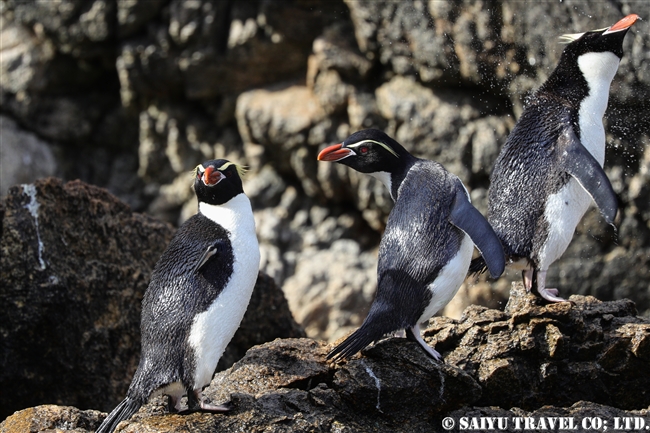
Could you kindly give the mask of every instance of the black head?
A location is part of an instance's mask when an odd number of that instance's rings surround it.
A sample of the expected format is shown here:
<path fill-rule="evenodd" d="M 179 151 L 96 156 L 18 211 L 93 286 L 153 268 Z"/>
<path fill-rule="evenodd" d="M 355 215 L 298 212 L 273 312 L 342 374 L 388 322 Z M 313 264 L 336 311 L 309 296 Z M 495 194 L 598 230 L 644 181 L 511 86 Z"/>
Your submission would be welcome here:
<path fill-rule="evenodd" d="M 569 34 L 561 37 L 562 40 L 569 43 L 561 56 L 567 60 L 578 59 L 581 55 L 590 53 L 611 52 L 620 59 L 623 55 L 623 41 L 626 34 L 629 29 L 640 17 L 635 14 L 630 14 L 610 27 L 605 29 L 595 30 L 577 34 Z"/>
<path fill-rule="evenodd" d="M 241 177 L 244 172 L 243 167 L 224 159 L 207 161 L 197 166 L 194 171 L 194 188 L 198 201 L 214 205 L 220 205 L 225 203 L 239 194 L 243 193 L 243 189 Z"/>
<path fill-rule="evenodd" d="M 601 87 L 601 91 L 609 91 L 609 86 L 615 74 L 623 54 L 622 46 L 625 35 L 629 29 L 639 17 L 635 13 L 627 16 L 609 28 L 591 31 L 579 34 L 564 35 L 561 39 L 568 43 L 562 54 L 558 65 L 549 78 L 540 89 L 540 93 L 551 92 L 564 96 L 574 102 L 581 101 L 589 95 L 590 91 L 598 91 L 599 89 L 590 89 L 590 84 L 607 83 L 607 87 Z"/>
<path fill-rule="evenodd" d="M 402 146 L 383 132 L 375 129 L 367 129 L 355 133 L 350 136 L 342 143 L 330 146 L 322 150 L 318 156 L 318 160 L 323 161 L 339 162 L 363 173 L 373 173 L 382 172 L 393 173 L 409 162 L 412 157 Z"/>

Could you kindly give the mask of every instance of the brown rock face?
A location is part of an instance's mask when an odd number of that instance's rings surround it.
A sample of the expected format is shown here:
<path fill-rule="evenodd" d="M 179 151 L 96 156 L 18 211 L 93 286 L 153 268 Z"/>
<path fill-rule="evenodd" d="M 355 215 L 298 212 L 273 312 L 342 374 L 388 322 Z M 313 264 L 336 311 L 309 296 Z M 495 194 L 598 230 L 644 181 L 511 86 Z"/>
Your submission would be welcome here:
<path fill-rule="evenodd" d="M 139 360 L 140 342 L 139 332 L 141 299 L 148 284 L 153 267 L 174 233 L 172 226 L 134 212 L 105 190 L 78 182 L 63 183 L 56 179 L 48 179 L 12 188 L 2 208 L 0 275 L 0 343 L 0 384 L 12 392 L 2 392 L 0 398 L 0 418 L 16 410 L 42 403 L 70 404 L 83 408 L 94 407 L 109 411 L 123 398 Z M 246 316 L 219 364 L 221 370 L 242 357 L 251 346 L 280 337 L 299 337 L 305 334 L 294 321 L 282 292 L 270 277 L 260 273 Z"/>
<path fill-rule="evenodd" d="M 496 405 L 503 408 L 518 407 L 530 410 L 546 405 L 565 406 L 584 400 L 625 409 L 641 409 L 650 406 L 650 376 L 647 372 L 650 365 L 650 322 L 637 316 L 634 303 L 626 299 L 608 302 L 602 302 L 592 297 L 570 296 L 571 303 L 544 305 L 520 284 L 513 284 L 509 302 L 504 312 L 470 305 L 459 322 L 443 318 L 434 318 L 425 333 L 425 339 L 444 353 L 445 361 L 462 369 L 474 377 L 484 390 L 478 405 Z"/>
<path fill-rule="evenodd" d="M 107 409 L 127 387 L 139 359 L 139 319 L 140 303 L 155 262 L 173 235 L 174 230 L 171 226 L 144 215 L 132 213 L 128 207 L 105 190 L 76 181 L 65 184 L 53 177 L 33 184 L 14 187 L 10 190 L 4 205 L 0 243 L 0 299 L 1 311 L 0 335 L 3 354 L 0 360 L 0 383 L 12 392 L 3 392 L 0 398 L 0 416 L 5 416 L 21 408 L 41 403 L 55 403 Z"/>

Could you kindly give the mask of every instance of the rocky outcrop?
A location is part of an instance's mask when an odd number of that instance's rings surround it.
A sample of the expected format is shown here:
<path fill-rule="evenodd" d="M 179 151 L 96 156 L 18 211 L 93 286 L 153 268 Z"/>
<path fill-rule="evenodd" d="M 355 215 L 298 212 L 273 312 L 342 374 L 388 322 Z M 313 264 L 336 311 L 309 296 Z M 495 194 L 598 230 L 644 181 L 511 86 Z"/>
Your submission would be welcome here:
<path fill-rule="evenodd" d="M 12 188 L 1 207 L 0 268 L 0 345 L 0 383 L 13 391 L 0 394 L 0 418 L 16 410 L 42 403 L 54 403 L 109 410 L 123 398 L 139 360 L 140 342 L 139 338 L 140 304 L 154 265 L 175 231 L 170 225 L 133 211 L 105 190 L 78 181 L 66 183 L 51 178 Z M 304 332 L 293 319 L 282 291 L 270 277 L 261 272 L 245 318 L 219 364 L 220 369 L 226 368 L 243 356 L 249 347 L 280 337 L 302 337 Z"/>
<path fill-rule="evenodd" d="M 424 334 L 425 340 L 444 353 L 446 362 L 461 368 L 477 380 L 483 391 L 478 405 L 496 405 L 504 408 L 517 407 L 530 410 L 546 405 L 565 406 L 584 400 L 625 409 L 642 409 L 650 406 L 650 375 L 644 373 L 650 365 L 650 321 L 638 317 L 634 303 L 627 299 L 604 303 L 592 297 L 572 296 L 569 303 L 543 305 L 519 283 L 514 285 L 505 311 L 492 310 L 477 306 L 468 306 L 459 322 L 444 318 L 434 319 Z"/>
<path fill-rule="evenodd" d="M 650 423 L 650 379 L 646 373 L 650 360 L 650 321 L 637 317 L 634 304 L 628 300 L 601 302 L 591 297 L 573 296 L 570 304 L 538 305 L 535 297 L 526 293 L 521 285 L 514 285 L 506 312 L 470 306 L 460 321 L 434 317 L 425 332 L 425 339 L 444 355 L 444 363 L 435 362 L 415 343 L 402 338 L 388 338 L 366 349 L 348 361 L 336 365 L 325 360 L 328 344 L 308 339 L 280 339 L 254 347 L 230 368 L 217 374 L 204 393 L 214 402 L 232 401 L 235 410 L 225 415 L 196 413 L 184 416 L 167 414 L 165 397 L 154 398 L 130 420 L 122 424 L 121 432 L 244 431 L 251 432 L 320 431 L 367 432 L 437 432 L 452 418 L 457 432 L 461 430 L 461 419 L 473 417 L 501 417 L 509 420 L 507 431 L 522 431 L 523 420 L 517 429 L 514 418 L 533 417 L 538 424 L 541 417 L 571 417 L 579 429 L 583 418 L 599 417 L 613 425 L 614 417 L 638 417 Z M 0 425 L 0 432 L 37 431 L 33 426 L 52 426 L 78 432 L 92 431 L 102 421 L 95 411 L 80 411 L 74 408 L 43 406 L 17 412 Z M 471 430 L 487 430 L 477 426 Z"/>

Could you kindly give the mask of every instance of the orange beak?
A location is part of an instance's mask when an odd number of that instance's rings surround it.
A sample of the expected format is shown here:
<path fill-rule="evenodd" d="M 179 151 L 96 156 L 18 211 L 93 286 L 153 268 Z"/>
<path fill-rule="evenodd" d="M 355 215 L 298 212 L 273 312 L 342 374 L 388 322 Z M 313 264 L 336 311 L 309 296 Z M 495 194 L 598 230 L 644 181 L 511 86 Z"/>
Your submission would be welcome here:
<path fill-rule="evenodd" d="M 205 170 L 203 174 L 202 181 L 207 186 L 213 186 L 219 183 L 219 182 L 226 177 L 219 171 L 215 170 L 212 166 L 208 166 Z"/>
<path fill-rule="evenodd" d="M 609 28 L 605 33 L 610 33 L 627 29 L 633 25 L 636 21 L 641 18 L 636 14 L 630 14 L 619 21 Z"/>
<path fill-rule="evenodd" d="M 351 150 L 346 148 L 342 148 L 343 144 L 342 143 L 328 146 L 320 152 L 317 158 L 320 161 L 328 161 L 333 162 L 341 160 L 349 156 L 354 155 L 354 152 Z"/>

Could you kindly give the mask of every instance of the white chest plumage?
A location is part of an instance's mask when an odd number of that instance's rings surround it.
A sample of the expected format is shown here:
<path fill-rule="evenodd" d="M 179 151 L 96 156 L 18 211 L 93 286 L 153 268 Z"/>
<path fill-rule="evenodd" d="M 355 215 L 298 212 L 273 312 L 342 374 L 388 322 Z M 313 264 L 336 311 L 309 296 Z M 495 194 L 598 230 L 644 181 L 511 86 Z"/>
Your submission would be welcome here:
<path fill-rule="evenodd" d="M 247 308 L 258 274 L 260 259 L 259 247 L 255 231 L 255 224 L 249 199 L 242 193 L 223 205 L 215 206 L 204 203 L 199 203 L 199 211 L 206 217 L 219 224 L 230 233 L 230 239 L 234 254 L 233 273 L 227 285 L 208 310 L 196 316 L 191 327 L 189 342 L 195 353 L 196 369 L 194 376 L 195 389 L 200 389 L 209 383 L 220 357 L 239 326 Z"/>
<path fill-rule="evenodd" d="M 429 304 L 418 321 L 419 324 L 431 318 L 437 312 L 451 301 L 451 299 L 455 296 L 466 277 L 474 249 L 474 244 L 468 235 L 464 234 L 459 250 L 453 258 L 444 266 L 435 280 L 428 287 L 432 295 L 431 300 Z"/>
<path fill-rule="evenodd" d="M 589 86 L 589 94 L 581 103 L 579 111 L 579 119 L 580 139 L 582 144 L 602 166 L 605 158 L 605 132 L 602 119 L 607 107 L 610 85 L 616 73 L 620 61 L 618 57 L 610 52 L 587 53 L 579 57 L 578 64 Z M 548 198 L 545 209 L 544 217 L 548 224 L 548 234 L 545 242 L 541 247 L 538 257 L 540 269 L 545 270 L 564 253 L 570 242 L 577 225 L 591 203 L 591 195 L 572 177 L 569 182 L 559 191 Z"/>
<path fill-rule="evenodd" d="M 393 200 L 395 200 L 395 199 L 392 195 L 392 184 L 391 175 L 389 172 L 381 171 L 377 172 L 369 173 L 369 175 L 377 179 L 383 183 L 386 187 Z"/>
<path fill-rule="evenodd" d="M 587 53 L 579 57 L 578 64 L 589 86 L 589 95 L 581 102 L 579 113 L 580 138 L 583 145 L 596 159 L 602 167 L 604 162 L 605 150 L 605 133 L 602 120 L 607 107 L 610 87 L 620 62 L 619 58 L 611 52 Z"/>

